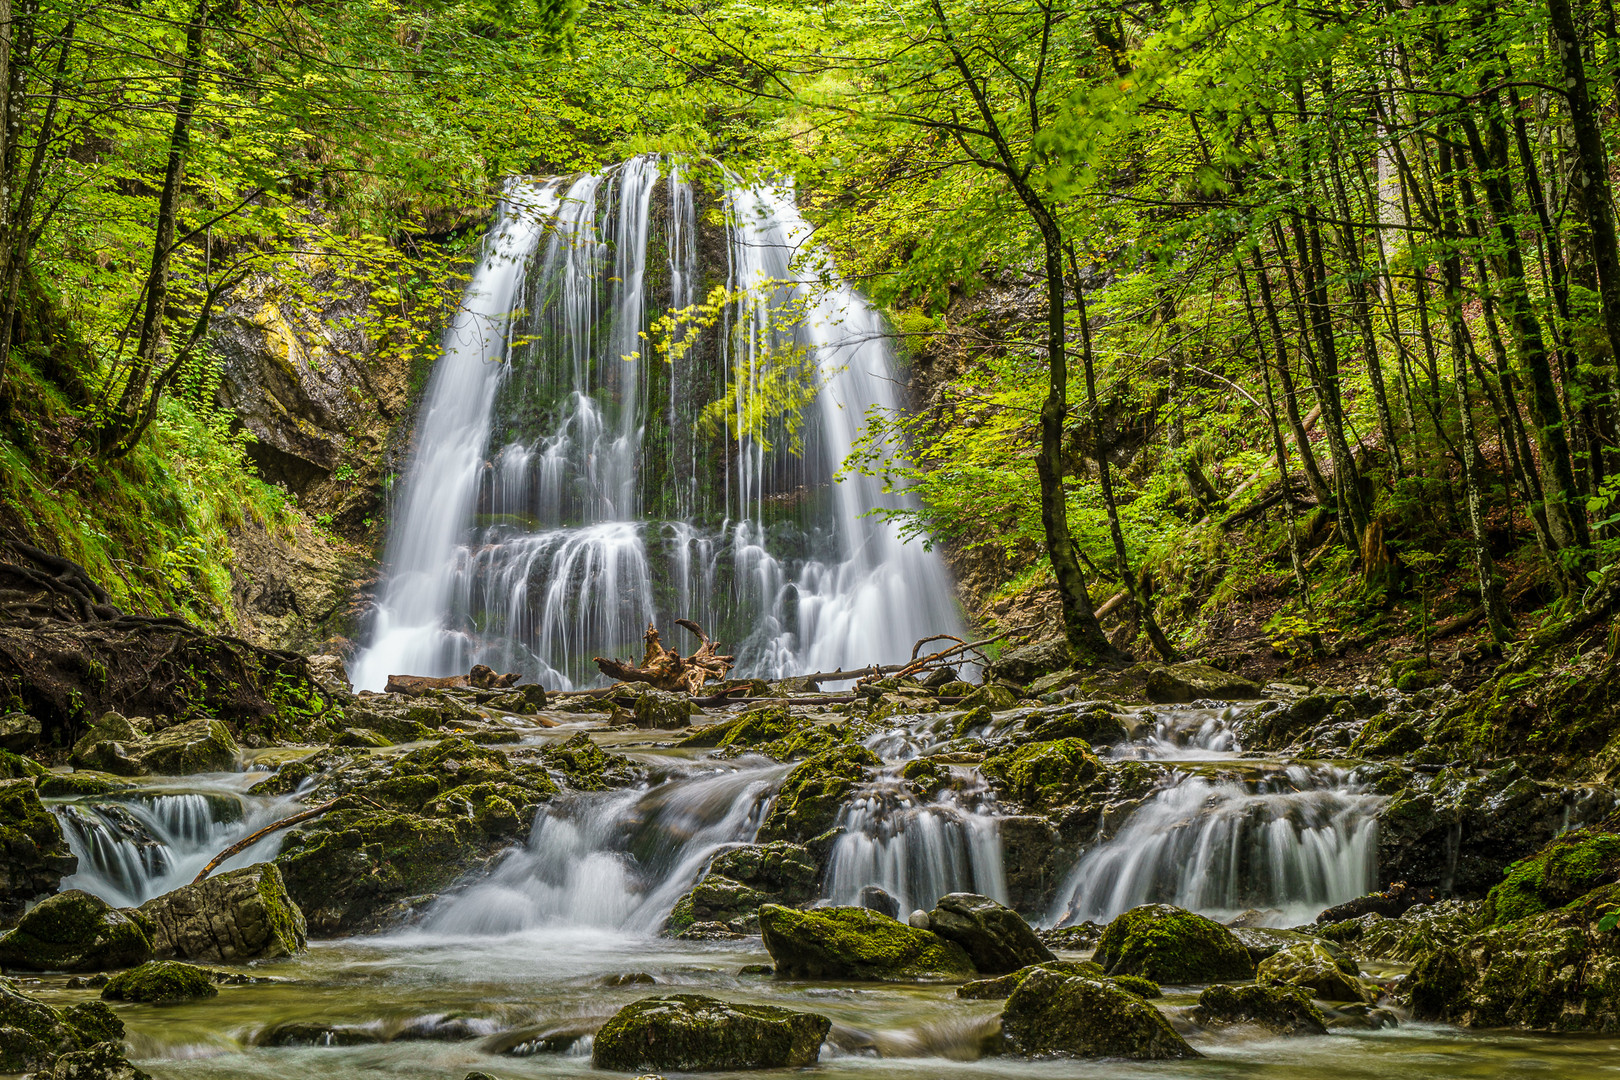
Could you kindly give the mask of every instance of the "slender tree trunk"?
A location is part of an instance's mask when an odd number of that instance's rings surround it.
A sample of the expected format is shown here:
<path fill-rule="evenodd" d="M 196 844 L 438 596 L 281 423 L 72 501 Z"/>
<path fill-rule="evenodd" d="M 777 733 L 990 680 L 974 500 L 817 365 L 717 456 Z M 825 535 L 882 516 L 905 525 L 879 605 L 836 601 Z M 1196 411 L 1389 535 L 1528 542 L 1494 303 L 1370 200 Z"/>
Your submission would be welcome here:
<path fill-rule="evenodd" d="M 1290 556 L 1293 572 L 1302 597 L 1308 604 L 1308 589 L 1297 521 L 1297 514 L 1291 483 L 1291 470 L 1285 442 L 1279 421 L 1270 372 L 1271 366 L 1266 357 L 1266 350 L 1248 283 L 1243 260 L 1239 257 L 1235 260 L 1248 320 L 1255 342 L 1265 390 L 1267 419 L 1272 436 L 1273 448 L 1278 470 L 1283 502 L 1287 518 Z M 1254 256 L 1259 265 L 1258 247 Z M 1257 275 L 1263 275 L 1263 269 L 1257 269 Z M 1285 358 L 1279 352 L 1279 360 Z"/>
<path fill-rule="evenodd" d="M 1269 276 L 1257 247 L 1256 254 L 1256 278 L 1259 292 L 1275 348 L 1278 378 L 1286 413 L 1296 446 L 1299 450 L 1306 480 L 1320 506 L 1326 508 L 1334 504 L 1334 497 L 1331 489 L 1321 472 L 1312 449 L 1299 412 L 1297 392 L 1289 367 L 1285 336 L 1269 280 Z"/>

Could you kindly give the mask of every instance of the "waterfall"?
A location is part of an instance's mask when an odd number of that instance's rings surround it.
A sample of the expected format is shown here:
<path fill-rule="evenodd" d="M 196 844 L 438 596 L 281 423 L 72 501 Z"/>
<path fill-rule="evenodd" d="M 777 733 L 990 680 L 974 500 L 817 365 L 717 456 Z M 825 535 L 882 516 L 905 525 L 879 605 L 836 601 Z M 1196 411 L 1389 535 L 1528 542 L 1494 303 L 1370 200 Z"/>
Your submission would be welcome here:
<path fill-rule="evenodd" d="M 135 795 L 52 804 L 70 850 L 79 857 L 79 870 L 62 882 L 61 889 L 83 889 L 117 906 L 134 906 L 190 882 L 209 860 L 231 844 L 292 811 L 289 799 L 240 797 L 231 793 L 196 793 Z M 282 836 L 276 833 L 223 865 L 232 868 L 274 857 Z"/>
<path fill-rule="evenodd" d="M 754 838 L 786 768 L 773 766 L 715 773 L 670 781 L 649 790 L 577 795 L 548 805 L 537 818 L 528 845 L 511 853 L 488 879 L 433 909 L 423 927 L 425 934 L 455 937 L 499 935 L 560 926 L 587 927 L 650 936 L 658 932 L 678 898 L 694 884 L 713 855 Z"/>
<path fill-rule="evenodd" d="M 400 497 L 391 517 L 383 586 L 366 648 L 351 665 L 356 687 L 380 690 L 390 673 L 453 675 L 480 661 L 563 689 L 597 678 L 591 657 L 638 655 L 645 626 L 691 617 L 739 656 L 739 674 L 767 677 L 904 659 L 917 638 L 963 628 L 952 587 L 940 558 L 880 513 L 909 505 L 872 476 L 838 476 L 871 411 L 899 410 L 884 321 L 816 252 L 789 190 L 700 181 L 692 163 L 646 154 L 598 173 L 509 187 L 427 391 Z M 812 394 L 797 424 L 769 412 L 772 383 L 797 380 Z M 667 314 L 680 347 L 662 356 L 643 337 Z M 683 314 L 719 287 L 728 299 L 717 321 Z M 724 213 L 725 235 L 704 232 L 707 210 Z M 728 415 L 721 432 L 699 421 Z"/>

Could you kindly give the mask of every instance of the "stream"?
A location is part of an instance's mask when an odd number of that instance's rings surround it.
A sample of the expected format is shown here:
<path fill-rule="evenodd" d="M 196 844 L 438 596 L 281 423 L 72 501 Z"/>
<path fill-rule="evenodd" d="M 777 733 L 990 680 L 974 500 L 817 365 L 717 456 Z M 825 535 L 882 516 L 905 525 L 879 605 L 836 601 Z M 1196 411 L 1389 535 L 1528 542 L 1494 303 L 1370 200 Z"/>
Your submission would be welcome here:
<path fill-rule="evenodd" d="M 1190 1063 L 1036 1062 L 981 1056 L 980 1040 L 993 1029 L 1001 1003 L 957 999 L 951 985 L 814 982 L 738 974 L 745 965 L 770 963 L 759 939 L 690 942 L 658 936 L 666 914 L 716 853 L 751 839 L 786 768 L 753 756 L 727 761 L 662 745 L 656 732 L 618 730 L 559 714 L 560 727 L 524 732 L 532 745 L 590 730 L 604 747 L 662 768 L 669 779 L 636 789 L 563 795 L 539 813 L 528 844 L 514 848 L 491 874 L 443 897 L 412 927 L 378 935 L 313 942 L 302 957 L 238 969 L 260 981 L 221 986 L 218 998 L 167 1006 L 119 1004 L 134 1061 L 159 1078 L 309 1077 L 357 1074 L 459 1079 L 472 1069 L 507 1078 L 589 1075 L 590 1033 L 619 1007 L 652 993 L 690 992 L 819 1012 L 834 1022 L 816 1072 L 826 1077 L 1131 1077 L 1446 1078 L 1524 1076 L 1568 1080 L 1620 1072 L 1613 1037 L 1543 1037 L 1408 1023 L 1388 1029 L 1280 1039 L 1249 1028 L 1202 1030 L 1184 1018 L 1195 994 L 1169 986 L 1161 1005 L 1204 1058 Z M 1353 772 L 1244 755 L 1226 727 L 1232 708 L 1137 709 L 1139 738 L 1111 752 L 1173 765 L 1172 777 L 1108 838 L 1082 852 L 1063 882 L 1047 922 L 1108 917 L 1136 903 L 1167 898 L 1221 918 L 1243 905 L 1275 925 L 1308 920 L 1321 908 L 1371 888 L 1378 798 L 1359 789 Z M 891 779 L 901 762 L 937 746 L 937 716 L 896 717 L 868 742 L 886 763 L 846 804 L 824 877 L 823 902 L 850 902 L 863 886 L 878 884 L 911 906 L 927 906 L 947 889 L 1005 890 L 995 797 L 970 783 L 921 804 L 903 797 Z M 293 801 L 245 794 L 262 771 L 143 782 L 134 792 L 53 803 L 84 866 L 70 884 L 124 904 L 155 894 L 190 876 L 209 854 L 291 809 Z M 23 980 L 26 990 L 57 1006 L 96 997 L 95 989 L 68 989 L 66 976 Z M 273 857 L 275 834 L 234 863 Z"/>

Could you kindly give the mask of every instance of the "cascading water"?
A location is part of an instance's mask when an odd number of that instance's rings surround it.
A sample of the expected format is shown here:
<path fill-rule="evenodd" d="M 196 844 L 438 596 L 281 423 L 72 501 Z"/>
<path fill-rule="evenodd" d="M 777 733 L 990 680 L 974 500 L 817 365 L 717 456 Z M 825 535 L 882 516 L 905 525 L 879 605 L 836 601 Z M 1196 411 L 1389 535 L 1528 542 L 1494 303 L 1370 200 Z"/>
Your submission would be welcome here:
<path fill-rule="evenodd" d="M 940 559 L 875 512 L 906 505 L 872 476 L 834 477 L 857 440 L 869 410 L 896 411 L 891 358 L 883 320 L 808 247 L 810 232 L 787 191 L 726 183 L 718 195 L 694 182 L 694 165 L 647 155 L 599 173 L 536 185 L 512 183 L 430 385 L 386 552 L 387 577 L 367 649 L 352 664 L 356 686 L 379 690 L 390 673 L 452 674 L 480 661 L 563 688 L 594 678 L 593 655 L 636 655 L 645 626 L 693 618 L 739 655 L 739 673 L 769 677 L 903 659 L 917 638 L 962 628 L 952 588 Z M 815 392 L 796 427 L 772 404 L 786 379 Z M 644 336 L 664 314 L 671 318 L 669 359 L 652 355 Z M 727 298 L 715 327 L 687 314 L 715 288 Z M 726 234 L 704 233 L 705 209 L 724 209 Z"/>
<path fill-rule="evenodd" d="M 1377 812 L 1387 800 L 1364 789 L 1353 773 L 1333 768 L 1292 765 L 1285 768 L 1260 766 L 1255 778 L 1211 777 L 1181 770 L 1108 839 L 1085 851 L 1061 888 L 1048 918 L 1057 925 L 1106 920 L 1139 904 L 1163 901 L 1223 919 L 1254 910 L 1259 921 L 1284 926 L 1310 921 L 1321 910 L 1369 892 L 1376 880 Z M 1147 738 L 1115 748 L 1115 756 L 1213 765 L 1236 759 L 1240 748 L 1227 723 L 1231 710 L 1183 709 L 1159 714 Z"/>
<path fill-rule="evenodd" d="M 241 796 L 225 792 L 131 794 L 114 798 L 68 802 L 51 806 L 69 846 L 80 862 L 77 872 L 63 881 L 62 889 L 80 888 L 118 906 L 134 906 L 190 882 L 209 860 L 231 844 L 294 810 L 289 800 Z M 277 832 L 223 865 L 232 868 L 274 857 L 283 836 Z"/>

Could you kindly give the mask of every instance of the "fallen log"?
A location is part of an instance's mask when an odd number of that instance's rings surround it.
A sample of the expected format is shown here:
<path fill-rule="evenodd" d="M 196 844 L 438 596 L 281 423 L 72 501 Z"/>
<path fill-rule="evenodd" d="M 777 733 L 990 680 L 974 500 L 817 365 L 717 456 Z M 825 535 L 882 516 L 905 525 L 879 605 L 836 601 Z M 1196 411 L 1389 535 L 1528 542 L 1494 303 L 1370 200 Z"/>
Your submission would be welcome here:
<path fill-rule="evenodd" d="M 644 683 L 657 689 L 672 692 L 684 691 L 696 696 L 706 681 L 723 681 L 735 663 L 735 656 L 719 654 L 717 645 L 709 639 L 700 626 L 690 620 L 678 619 L 676 625 L 683 627 L 699 638 L 700 646 L 692 655 L 685 657 L 661 644 L 657 628 L 650 624 L 644 636 L 646 648 L 642 661 L 638 666 L 614 659 L 595 657 L 594 662 L 603 673 L 622 682 Z"/>
<path fill-rule="evenodd" d="M 486 690 L 505 689 L 515 686 L 521 677 L 519 673 L 498 674 L 484 664 L 473 665 L 469 674 L 445 677 L 432 677 L 405 675 L 389 675 L 384 692 L 416 697 L 435 690 L 466 688 Z"/>

